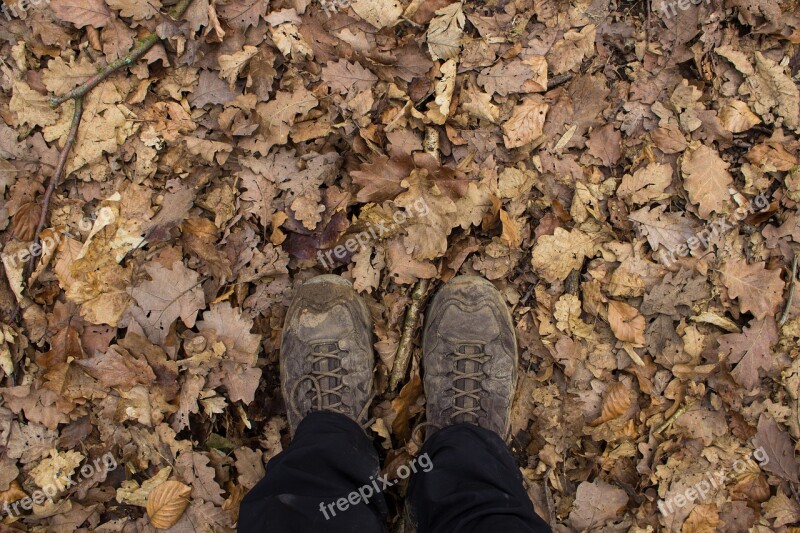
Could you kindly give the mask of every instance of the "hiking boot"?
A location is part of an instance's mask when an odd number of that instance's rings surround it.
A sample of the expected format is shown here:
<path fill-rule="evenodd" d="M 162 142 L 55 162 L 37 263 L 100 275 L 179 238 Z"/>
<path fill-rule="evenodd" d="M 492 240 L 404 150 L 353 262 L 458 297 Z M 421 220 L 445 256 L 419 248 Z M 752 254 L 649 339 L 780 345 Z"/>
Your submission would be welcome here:
<path fill-rule="evenodd" d="M 280 355 L 281 388 L 286 403 L 288 419 L 292 436 L 301 421 L 309 412 L 324 410 L 344 414 L 359 423 L 363 422 L 372 398 L 374 359 L 372 348 L 371 321 L 366 305 L 347 280 L 335 275 L 322 275 L 308 280 L 297 290 L 286 316 L 282 337 Z"/>
<path fill-rule="evenodd" d="M 427 403 L 427 424 L 439 428 L 458 423 L 466 422 L 490 429 L 505 439 L 509 430 L 511 406 L 515 391 L 518 359 L 515 332 L 510 312 L 497 289 L 485 279 L 475 276 L 459 276 L 444 285 L 435 296 L 428 310 L 423 339 L 424 386 Z"/>

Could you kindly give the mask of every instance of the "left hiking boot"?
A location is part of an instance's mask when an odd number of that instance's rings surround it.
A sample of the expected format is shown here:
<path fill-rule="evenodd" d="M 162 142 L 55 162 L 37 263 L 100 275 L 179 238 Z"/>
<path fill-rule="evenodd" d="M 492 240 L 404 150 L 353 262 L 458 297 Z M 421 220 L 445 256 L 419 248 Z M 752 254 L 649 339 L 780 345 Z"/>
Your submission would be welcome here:
<path fill-rule="evenodd" d="M 372 397 L 374 361 L 370 316 L 365 303 L 347 280 L 335 275 L 321 275 L 308 280 L 298 289 L 288 310 L 283 330 L 280 355 L 281 388 L 286 404 L 291 436 L 305 415 L 313 411 L 331 411 L 343 414 L 359 423 L 363 423 Z"/>
<path fill-rule="evenodd" d="M 515 332 L 510 312 L 498 290 L 488 280 L 475 276 L 459 276 L 444 285 L 435 296 L 429 308 L 423 335 L 424 388 L 426 397 L 426 423 L 440 429 L 456 423 L 471 423 L 491 430 L 505 439 L 509 430 L 511 406 L 515 392 L 518 360 Z"/>

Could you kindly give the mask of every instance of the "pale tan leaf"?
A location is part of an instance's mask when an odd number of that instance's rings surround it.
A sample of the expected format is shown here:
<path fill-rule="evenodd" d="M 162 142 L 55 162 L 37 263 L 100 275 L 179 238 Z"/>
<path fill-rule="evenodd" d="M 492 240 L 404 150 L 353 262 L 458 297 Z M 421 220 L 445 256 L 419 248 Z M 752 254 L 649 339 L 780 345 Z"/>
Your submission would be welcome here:
<path fill-rule="evenodd" d="M 543 129 L 549 106 L 546 102 L 545 104 L 538 95 L 536 98 L 531 97 L 526 99 L 514 108 L 511 118 L 503 124 L 503 137 L 505 146 L 510 149 L 521 147 L 533 141 L 542 135 Z"/>
<path fill-rule="evenodd" d="M 403 12 L 403 5 L 397 0 L 353 0 L 350 5 L 359 16 L 377 29 L 394 26 L 398 21 Z"/>
<path fill-rule="evenodd" d="M 167 529 L 173 526 L 182 516 L 189 503 L 190 487 L 176 480 L 168 480 L 154 488 L 147 497 L 147 504 L 146 509 L 152 525 L 157 528 L 163 529 Z"/>
<path fill-rule="evenodd" d="M 455 2 L 435 12 L 436 16 L 430 22 L 426 37 L 431 57 L 434 60 L 455 58 L 461 50 L 461 40 L 466 21 L 461 2 Z"/>
<path fill-rule="evenodd" d="M 746 103 L 738 100 L 729 100 L 719 109 L 719 116 L 720 122 L 724 128 L 733 133 L 740 133 L 748 130 L 755 125 L 762 123 L 757 115 L 750 110 Z"/>
<path fill-rule="evenodd" d="M 683 157 L 681 168 L 684 180 L 684 186 L 692 203 L 698 205 L 698 211 L 701 217 L 708 218 L 712 212 L 721 213 L 726 213 L 730 211 L 732 203 L 729 190 L 733 185 L 733 178 L 728 171 L 730 165 L 721 158 L 716 150 L 704 145 L 697 145 L 686 152 Z"/>
<path fill-rule="evenodd" d="M 586 257 L 592 255 L 594 250 L 594 245 L 590 237 L 578 229 L 574 229 L 568 232 L 562 228 L 556 228 L 554 234 L 540 237 L 535 244 L 532 254 L 532 266 L 549 282 L 566 279 L 571 271 L 580 267 Z"/>

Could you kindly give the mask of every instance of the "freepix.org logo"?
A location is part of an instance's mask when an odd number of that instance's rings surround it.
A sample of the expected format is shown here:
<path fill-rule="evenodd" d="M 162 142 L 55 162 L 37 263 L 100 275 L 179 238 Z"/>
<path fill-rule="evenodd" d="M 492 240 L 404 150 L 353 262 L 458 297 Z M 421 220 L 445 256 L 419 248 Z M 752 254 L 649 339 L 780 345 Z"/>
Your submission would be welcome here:
<path fill-rule="evenodd" d="M 27 12 L 30 8 L 49 3 L 49 0 L 13 0 L 15 1 L 3 2 L 0 11 L 7 21 L 11 21 L 14 18 L 22 18 L 23 14 Z"/>

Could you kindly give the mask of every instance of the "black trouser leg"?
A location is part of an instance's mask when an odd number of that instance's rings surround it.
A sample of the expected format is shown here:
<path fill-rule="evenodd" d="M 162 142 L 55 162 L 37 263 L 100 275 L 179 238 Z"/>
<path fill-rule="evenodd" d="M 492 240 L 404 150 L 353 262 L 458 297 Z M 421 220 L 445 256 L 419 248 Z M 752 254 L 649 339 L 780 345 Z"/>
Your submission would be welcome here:
<path fill-rule="evenodd" d="M 432 466 L 428 472 L 419 471 L 411 480 L 408 493 L 413 517 L 417 525 L 417 533 L 482 533 L 493 532 L 514 533 L 551 532 L 550 528 L 535 512 L 523 485 L 521 473 L 505 443 L 494 432 L 469 424 L 458 424 L 438 431 L 427 440 L 420 453 L 429 455 Z"/>
<path fill-rule="evenodd" d="M 307 533 L 323 532 L 328 533 L 348 532 L 378 533 L 384 530 L 385 501 L 379 492 L 369 496 L 367 505 L 363 501 L 353 504 L 347 500 L 348 496 L 368 485 L 372 485 L 379 472 L 379 458 L 370 440 L 359 425 L 344 415 L 328 412 L 312 412 L 301 422 L 289 447 L 268 462 L 265 477 L 245 496 L 240 508 L 238 531 L 242 533 L 286 533 L 290 532 Z"/>

